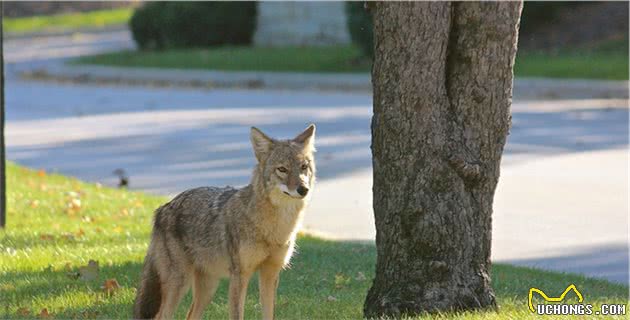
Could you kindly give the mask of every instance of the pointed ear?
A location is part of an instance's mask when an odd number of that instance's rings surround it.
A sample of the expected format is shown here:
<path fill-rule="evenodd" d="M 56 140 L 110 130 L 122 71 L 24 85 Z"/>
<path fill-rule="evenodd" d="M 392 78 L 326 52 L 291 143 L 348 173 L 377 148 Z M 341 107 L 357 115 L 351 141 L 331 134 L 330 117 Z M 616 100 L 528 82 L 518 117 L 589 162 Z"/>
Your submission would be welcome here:
<path fill-rule="evenodd" d="M 251 127 L 250 139 L 252 144 L 255 155 L 259 163 L 267 154 L 270 151 L 273 144 L 273 140 L 258 129 L 254 127 Z"/>
<path fill-rule="evenodd" d="M 314 145 L 315 135 L 316 128 L 314 124 L 310 124 L 305 130 L 293 139 L 293 141 L 304 145 L 304 147 L 310 149 L 311 151 L 315 151 Z"/>

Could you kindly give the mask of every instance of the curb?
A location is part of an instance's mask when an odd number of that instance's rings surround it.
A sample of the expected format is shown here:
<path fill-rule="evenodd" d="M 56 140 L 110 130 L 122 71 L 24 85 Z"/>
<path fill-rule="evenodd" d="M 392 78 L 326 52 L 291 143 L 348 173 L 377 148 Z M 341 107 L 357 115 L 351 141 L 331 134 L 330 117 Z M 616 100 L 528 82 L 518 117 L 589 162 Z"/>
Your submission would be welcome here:
<path fill-rule="evenodd" d="M 113 67 L 90 65 L 73 65 L 60 63 L 52 65 L 44 69 L 31 70 L 20 74 L 21 78 L 32 80 L 40 80 L 79 83 L 118 84 L 130 85 L 169 86 L 207 89 L 216 88 L 278 89 L 300 90 L 309 89 L 343 91 L 356 91 L 371 92 L 372 88 L 370 73 L 349 74 L 345 73 L 302 73 L 280 72 L 216 71 L 173 69 Z M 524 98 L 535 99 L 605 99 L 614 98 L 629 99 L 629 81 L 592 80 L 580 79 L 517 78 L 514 82 L 514 97 L 520 99 Z"/>
<path fill-rule="evenodd" d="M 211 71 L 149 68 L 130 68 L 81 65 L 56 64 L 44 69 L 40 69 L 23 72 L 19 75 L 24 79 L 85 83 L 103 83 L 186 87 L 203 88 L 228 87 L 256 89 L 261 88 L 301 90 L 302 89 L 340 90 L 359 91 L 371 91 L 371 78 L 369 74 L 331 74 L 270 72 L 241 72 Z"/>

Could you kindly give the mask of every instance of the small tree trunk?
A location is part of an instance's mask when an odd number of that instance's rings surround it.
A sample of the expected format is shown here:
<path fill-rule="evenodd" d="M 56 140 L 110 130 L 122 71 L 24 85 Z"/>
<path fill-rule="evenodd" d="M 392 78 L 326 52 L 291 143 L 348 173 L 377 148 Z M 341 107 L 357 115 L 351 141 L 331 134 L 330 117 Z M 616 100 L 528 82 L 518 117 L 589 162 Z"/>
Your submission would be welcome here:
<path fill-rule="evenodd" d="M 522 2 L 379 2 L 373 7 L 375 55 L 372 77 L 374 92 L 374 114 L 372 122 L 373 198 L 376 227 L 377 262 L 376 275 L 365 302 L 364 311 L 366 317 L 391 316 L 428 312 L 495 307 L 496 301 L 490 282 L 491 219 L 493 198 L 499 175 L 500 160 L 509 130 L 513 72 L 519 21 Z"/>
<path fill-rule="evenodd" d="M 5 86 L 4 70 L 3 47 L 3 10 L 4 3 L 0 3 L 0 228 L 4 228 L 6 223 L 6 160 L 4 132 L 5 110 L 4 88 Z"/>

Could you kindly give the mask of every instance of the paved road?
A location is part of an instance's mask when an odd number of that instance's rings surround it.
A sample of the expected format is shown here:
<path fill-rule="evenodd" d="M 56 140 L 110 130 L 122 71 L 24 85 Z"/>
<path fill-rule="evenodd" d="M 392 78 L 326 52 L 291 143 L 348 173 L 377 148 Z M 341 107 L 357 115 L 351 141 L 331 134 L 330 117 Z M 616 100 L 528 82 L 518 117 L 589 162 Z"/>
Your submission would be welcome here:
<path fill-rule="evenodd" d="M 253 162 L 247 135 L 249 126 L 256 125 L 273 136 L 290 137 L 311 122 L 318 123 L 318 156 L 319 184 L 304 226 L 338 239 L 372 240 L 374 235 L 371 201 L 371 182 L 370 137 L 371 97 L 367 94 L 306 91 L 254 90 L 221 90 L 203 91 L 176 89 L 110 86 L 81 86 L 21 81 L 9 75 L 7 86 L 7 139 L 9 159 L 31 167 L 41 168 L 111 185 L 116 184 L 112 170 L 123 168 L 130 173 L 132 188 L 170 195 L 196 185 L 241 185 L 247 183 Z M 628 283 L 628 101 L 624 99 L 517 100 L 513 104 L 513 126 L 502 165 L 502 175 L 495 199 L 493 260 L 581 273 Z M 23 59 L 19 52 L 29 43 L 19 45 L 9 42 L 6 47 L 14 70 L 52 61 L 45 54 Z M 104 44 L 98 41 L 81 49 L 90 52 L 124 47 L 129 44 L 121 39 Z M 53 45 L 64 47 L 63 41 Z M 45 45 L 39 52 L 48 50 Z"/>

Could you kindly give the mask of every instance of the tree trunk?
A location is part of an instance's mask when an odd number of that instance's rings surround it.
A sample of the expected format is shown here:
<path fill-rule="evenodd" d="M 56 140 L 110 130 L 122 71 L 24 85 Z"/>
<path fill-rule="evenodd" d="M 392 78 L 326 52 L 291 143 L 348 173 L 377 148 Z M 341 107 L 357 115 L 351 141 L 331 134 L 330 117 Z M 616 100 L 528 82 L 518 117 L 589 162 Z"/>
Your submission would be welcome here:
<path fill-rule="evenodd" d="M 6 223 L 6 159 L 4 133 L 5 109 L 4 89 L 5 85 L 4 71 L 3 44 L 4 37 L 3 36 L 3 8 L 4 4 L 3 1 L 0 5 L 0 228 L 4 228 Z"/>
<path fill-rule="evenodd" d="M 380 2 L 373 6 L 375 57 L 372 73 L 374 113 L 372 122 L 373 198 L 376 227 L 377 262 L 376 275 L 365 302 L 364 311 L 366 317 L 411 315 L 426 312 L 487 308 L 497 306 L 490 282 L 491 217 L 494 192 L 498 181 L 501 155 L 509 131 L 513 73 L 521 2 Z"/>

